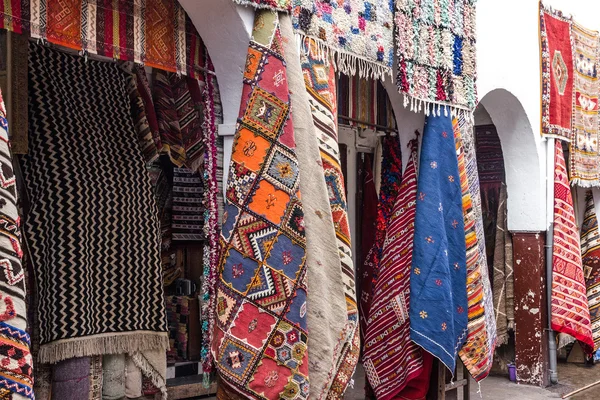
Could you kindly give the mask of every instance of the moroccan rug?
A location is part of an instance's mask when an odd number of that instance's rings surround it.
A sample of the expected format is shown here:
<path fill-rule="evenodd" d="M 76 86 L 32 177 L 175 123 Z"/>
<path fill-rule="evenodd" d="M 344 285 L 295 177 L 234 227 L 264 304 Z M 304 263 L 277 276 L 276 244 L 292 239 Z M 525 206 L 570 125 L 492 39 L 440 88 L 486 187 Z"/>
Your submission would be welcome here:
<path fill-rule="evenodd" d="M 364 266 L 362 267 L 361 286 L 361 297 L 359 302 L 361 322 L 361 330 L 366 333 L 367 323 L 370 314 L 370 308 L 372 301 L 372 291 L 373 286 L 378 280 L 378 276 L 381 263 L 382 251 L 386 237 L 386 234 L 392 215 L 393 208 L 401 189 L 402 175 L 402 165 L 400 144 L 397 137 L 388 136 L 383 139 L 383 157 L 381 167 L 381 185 L 375 221 L 376 226 L 373 244 L 370 249 L 363 249 L 367 252 Z"/>
<path fill-rule="evenodd" d="M 305 50 L 301 57 L 306 89 L 318 140 L 322 168 L 328 190 L 330 207 L 337 240 L 338 253 L 341 263 L 342 273 L 340 278 L 342 285 L 335 284 L 330 290 L 344 290 L 347 306 L 347 324 L 344 336 L 340 338 L 334 351 L 339 357 L 330 373 L 332 378 L 329 392 L 317 391 L 317 397 L 337 398 L 342 397 L 354 373 L 360 351 L 360 337 L 358 321 L 354 270 L 345 184 L 340 161 L 341 153 L 338 142 L 338 135 L 336 119 L 337 111 L 337 101 L 334 66 L 331 62 L 327 63 L 315 56 L 318 44 L 315 40 L 307 38 L 300 41 Z"/>
<path fill-rule="evenodd" d="M 487 260 L 491 262 L 494 258 L 496 227 L 496 222 L 501 186 L 505 179 L 505 170 L 502 149 L 500 139 L 497 133 L 496 127 L 493 125 L 479 125 L 475 127 L 475 142 L 477 158 L 477 169 L 479 180 L 481 187 L 481 194 L 482 212 L 484 228 Z"/>
<path fill-rule="evenodd" d="M 485 237 L 482 213 L 482 198 L 480 190 L 479 177 L 477 167 L 477 163 L 475 139 L 475 132 L 472 119 L 464 114 L 458 114 L 458 125 L 461 133 L 462 143 L 465 159 L 465 165 L 475 222 L 475 230 L 477 238 L 481 238 Z M 482 286 L 483 290 L 483 304 L 488 343 L 488 349 L 495 349 L 497 343 L 495 317 L 493 305 L 493 297 L 488 268 L 480 268 Z M 482 265 L 488 265 L 486 253 L 486 241 L 482 240 L 478 240 L 479 254 Z"/>
<path fill-rule="evenodd" d="M 349 76 L 357 75 L 374 79 L 382 78 L 391 72 L 394 48 L 393 28 L 394 22 L 394 8 L 392 2 L 380 2 L 376 4 L 359 0 L 348 0 L 344 2 L 333 2 L 329 0 L 293 0 L 292 15 L 294 30 L 303 37 L 309 37 L 315 40 L 317 44 L 314 49 L 304 48 L 315 52 L 313 56 L 326 60 L 327 54 L 333 56 L 336 70 Z"/>
<path fill-rule="evenodd" d="M 393 200 L 393 207 L 389 220 L 385 243 L 382 249 L 378 278 L 373 287 L 371 307 L 365 333 L 363 363 L 369 381 L 378 398 L 397 398 L 408 382 L 420 374 L 423 367 L 420 348 L 410 340 L 409 308 L 410 304 L 410 275 L 414 235 L 414 223 L 417 192 L 417 138 L 410 142 L 411 153 L 398 194 Z M 393 329 L 394 335 L 386 334 Z"/>
<path fill-rule="evenodd" d="M 276 11 L 281 11 L 286 12 L 291 10 L 292 0 L 233 0 L 235 3 L 246 6 L 251 6 L 260 9 L 270 9 Z"/>
<path fill-rule="evenodd" d="M 511 233 L 507 229 L 507 188 L 505 184 L 502 184 L 500 193 L 495 240 L 495 246 L 493 264 L 494 269 L 493 278 L 493 286 L 494 308 L 496 316 L 496 321 L 498 344 L 508 344 L 508 330 L 514 330 L 514 286 L 513 263 L 513 250 Z"/>
<path fill-rule="evenodd" d="M 410 317 L 411 340 L 440 360 L 450 371 L 454 371 L 458 352 L 467 338 L 468 308 L 466 283 L 467 279 L 465 234 L 460 178 L 451 116 L 430 116 L 426 118 L 420 161 L 415 223 L 415 233 L 410 290 L 411 296 Z"/>
<path fill-rule="evenodd" d="M 554 188 L 554 220 L 552 300 L 551 326 L 554 331 L 571 335 L 580 342 L 585 353 L 590 354 L 594 347 L 582 262 L 581 254 L 580 239 L 573 206 L 573 202 L 561 142 L 556 142 L 555 157 Z"/>
<path fill-rule="evenodd" d="M 171 217 L 172 221 L 171 225 L 173 242 L 198 242 L 204 240 L 204 215 L 205 211 L 204 202 L 204 183 L 200 174 L 187 168 L 174 168 L 172 194 L 172 212 Z"/>
<path fill-rule="evenodd" d="M 378 198 L 375 186 L 372 167 L 372 158 L 370 154 L 364 154 L 362 164 L 363 175 L 362 190 L 361 219 L 361 262 L 358 267 L 358 271 L 360 286 L 360 305 L 361 341 L 364 345 L 364 336 L 367 328 L 368 314 L 362 309 L 363 303 L 362 299 L 365 298 L 365 308 L 368 308 L 368 301 L 371 297 L 373 286 L 373 266 L 371 261 L 372 255 L 371 250 L 375 242 L 377 230 Z"/>
<path fill-rule="evenodd" d="M 221 233 L 221 252 L 217 290 L 217 315 L 213 343 L 213 350 L 221 381 L 221 390 L 238 392 L 246 398 L 266 399 L 295 396 L 308 398 L 308 335 L 306 321 L 307 297 L 305 258 L 306 243 L 304 214 L 300 198 L 298 164 L 296 158 L 293 125 L 290 110 L 287 76 L 282 51 L 282 41 L 277 13 L 259 10 L 256 14 L 252 38 L 249 45 L 238 128 L 235 135 L 226 196 L 225 215 Z"/>
<path fill-rule="evenodd" d="M 597 31 L 588 30 L 574 22 L 572 26 L 573 44 L 574 76 L 573 81 L 574 101 L 572 127 L 572 140 L 570 144 L 570 152 L 569 175 L 571 184 L 584 187 L 600 186 L 600 179 L 599 130 L 598 104 L 600 91 L 600 81 L 596 71 L 600 65 L 598 52 L 600 36 Z"/>
<path fill-rule="evenodd" d="M 2 172 L 0 176 L 0 262 L 3 272 L 0 276 L 0 298 L 3 302 L 3 307 L 0 307 L 0 357 L 2 361 L 0 365 L 0 397 L 4 397 L 17 400 L 35 398 L 33 390 L 33 361 L 30 351 L 30 340 L 27 330 L 27 321 L 25 275 L 22 259 L 20 220 L 17 204 L 17 188 L 15 175 L 12 167 L 13 163 L 8 134 L 8 123 L 6 119 L 6 110 L 0 93 L 0 164 Z"/>
<path fill-rule="evenodd" d="M 190 316 L 189 307 L 189 298 L 184 296 L 166 296 L 166 306 L 169 335 L 170 347 L 167 353 L 168 363 L 187 360 L 188 340 L 188 325 Z"/>
<path fill-rule="evenodd" d="M 90 387 L 90 357 L 79 357 L 65 360 L 53 365 L 52 380 L 52 395 L 54 399 L 74 400 L 89 399 Z"/>
<path fill-rule="evenodd" d="M 204 206 L 205 210 L 204 217 L 204 230 L 205 242 L 203 252 L 203 265 L 201 291 L 200 313 L 202 336 L 202 345 L 200 352 L 205 378 L 213 369 L 213 359 L 210 350 L 215 317 L 215 290 L 217 275 L 217 269 L 219 253 L 218 245 L 220 228 L 219 224 L 220 208 L 222 204 L 222 158 L 219 162 L 217 124 L 217 104 L 220 108 L 220 97 L 215 76 L 206 73 L 205 78 L 204 98 L 203 139 L 205 146 L 205 156 L 203 174 L 205 189 Z M 212 70 L 212 63 L 207 55 L 208 67 Z"/>
<path fill-rule="evenodd" d="M 586 205 L 583 224 L 581 230 L 581 242 L 582 258 L 587 294 L 588 305 L 590 313 L 594 343 L 594 350 L 600 349 L 600 234 L 598 228 L 598 223 L 592 191 L 588 190 L 586 194 Z"/>
<path fill-rule="evenodd" d="M 131 357 L 126 356 L 125 369 L 125 394 L 127 398 L 132 399 L 136 399 L 142 397 L 142 371 L 137 366 Z"/>
<path fill-rule="evenodd" d="M 39 294 L 40 324 L 40 362 L 54 363 L 64 359 L 99 354 L 164 349 L 168 346 L 161 274 L 157 213 L 151 185 L 130 113 L 126 73 L 115 64 L 89 61 L 30 43 L 29 91 L 30 121 L 30 154 L 23 158 L 23 171 L 31 208 L 25 225 Z M 121 154 L 116 163 L 115 154 Z"/>
<path fill-rule="evenodd" d="M 289 40 L 283 44 L 291 103 L 294 111 L 293 126 L 298 160 L 299 174 L 303 177 L 300 182 L 301 193 L 311 193 L 303 198 L 304 220 L 306 227 L 306 255 L 307 283 L 310 288 L 307 299 L 307 327 L 311 335 L 309 373 L 311 385 L 311 398 L 325 398 L 329 392 L 348 336 L 348 314 L 345 293 L 345 281 L 343 277 L 335 226 L 330 203 L 330 194 L 323 169 L 318 136 L 319 129 L 314 125 L 310 102 L 315 100 L 307 91 L 297 41 Z M 294 37 L 291 17 L 280 15 L 282 37 Z M 327 76 L 327 85 L 331 76 Z"/>
<path fill-rule="evenodd" d="M 560 12 L 546 9 L 540 1 L 540 33 L 541 55 L 542 93 L 542 135 L 569 141 L 572 139 L 572 125 L 574 77 L 572 45 L 572 20 L 567 18 Z"/>
<path fill-rule="evenodd" d="M 102 368 L 102 361 L 103 357 L 99 355 L 90 357 L 90 374 L 89 379 L 90 383 L 89 400 L 102 400 L 102 383 L 103 379 Z"/>
<path fill-rule="evenodd" d="M 348 98 L 349 107 L 347 116 L 356 120 L 367 122 L 371 124 L 377 124 L 378 109 L 377 104 L 377 81 L 356 75 L 349 78 L 349 93 Z M 372 129 L 373 125 L 367 125 L 354 121 L 348 121 L 349 125 Z"/>
<path fill-rule="evenodd" d="M 484 281 L 483 270 L 487 270 L 488 267 L 480 253 L 479 240 L 476 230 L 476 221 L 477 215 L 474 210 L 466 167 L 465 154 L 461 132 L 458 119 L 454 118 L 452 123 L 453 127 L 462 195 L 466 249 L 467 286 L 468 306 L 468 331 L 467 340 L 459 352 L 462 362 L 473 377 L 478 382 L 485 378 L 491 370 L 495 346 L 491 346 L 488 339 L 489 333 L 486 326 L 484 296 Z"/>
<path fill-rule="evenodd" d="M 40 39 L 88 53 L 134 62 L 190 76 L 194 78 L 202 77 L 205 61 L 203 57 L 204 45 L 193 24 L 177 0 L 146 0 L 139 2 L 127 1 L 85 0 L 16 0 L 6 3 L 0 4 L 0 27 L 17 33 L 29 34 L 34 38 Z"/>
<path fill-rule="evenodd" d="M 475 27 L 476 17 L 476 0 L 456 0 L 451 3 L 441 0 L 425 0 L 417 1 L 401 0 L 396 2 L 396 37 L 398 66 L 397 83 L 400 92 L 405 94 L 405 107 L 410 101 L 411 110 L 440 113 L 440 105 L 448 105 L 459 110 L 473 110 L 477 104 L 476 81 L 476 31 Z M 429 108 L 430 104 L 436 104 L 435 108 Z"/>

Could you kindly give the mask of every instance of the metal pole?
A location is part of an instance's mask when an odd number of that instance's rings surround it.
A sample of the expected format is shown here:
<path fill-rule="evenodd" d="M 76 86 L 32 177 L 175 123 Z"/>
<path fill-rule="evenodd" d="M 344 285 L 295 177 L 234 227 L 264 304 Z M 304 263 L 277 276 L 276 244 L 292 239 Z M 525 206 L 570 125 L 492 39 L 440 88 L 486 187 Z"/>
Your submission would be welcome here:
<path fill-rule="evenodd" d="M 555 333 L 552 329 L 551 321 L 552 311 L 552 291 L 553 257 L 553 227 L 554 205 L 554 171 L 555 167 L 554 162 L 555 150 L 555 139 L 551 138 L 547 140 L 547 212 L 548 228 L 546 234 L 546 279 L 547 301 L 548 327 L 548 342 L 550 382 L 554 384 L 558 383 L 557 362 L 557 346 Z M 556 145 L 561 145 L 560 141 Z"/>

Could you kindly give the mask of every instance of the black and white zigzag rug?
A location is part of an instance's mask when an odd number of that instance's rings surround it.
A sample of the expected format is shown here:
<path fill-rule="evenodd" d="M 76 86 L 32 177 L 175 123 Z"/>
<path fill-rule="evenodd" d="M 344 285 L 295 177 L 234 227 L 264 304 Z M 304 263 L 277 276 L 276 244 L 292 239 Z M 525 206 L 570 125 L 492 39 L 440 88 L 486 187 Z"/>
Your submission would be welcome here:
<path fill-rule="evenodd" d="M 133 352 L 154 349 L 164 349 L 168 346 L 159 249 L 159 229 L 155 201 L 130 113 L 125 74 L 116 64 L 86 60 L 31 43 L 29 66 L 29 129 L 30 151 L 23 161 L 23 172 L 31 205 L 26 222 L 26 234 L 29 242 L 39 296 L 40 336 L 40 362 L 54 362 L 67 358 L 98 354 Z"/>

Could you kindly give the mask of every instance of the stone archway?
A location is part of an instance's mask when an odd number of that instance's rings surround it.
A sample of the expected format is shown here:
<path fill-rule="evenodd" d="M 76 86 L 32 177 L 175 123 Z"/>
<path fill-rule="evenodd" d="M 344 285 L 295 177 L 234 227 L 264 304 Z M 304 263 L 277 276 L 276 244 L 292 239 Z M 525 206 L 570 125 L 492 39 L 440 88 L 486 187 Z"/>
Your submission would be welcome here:
<path fill-rule="evenodd" d="M 480 102 L 487 112 L 496 128 L 501 142 L 504 157 L 508 198 L 508 229 L 512 231 L 539 232 L 546 230 L 546 202 L 545 157 L 540 156 L 545 150 L 542 139 L 535 136 L 530 122 L 520 101 L 511 93 L 504 89 L 495 89 L 484 96 Z"/>

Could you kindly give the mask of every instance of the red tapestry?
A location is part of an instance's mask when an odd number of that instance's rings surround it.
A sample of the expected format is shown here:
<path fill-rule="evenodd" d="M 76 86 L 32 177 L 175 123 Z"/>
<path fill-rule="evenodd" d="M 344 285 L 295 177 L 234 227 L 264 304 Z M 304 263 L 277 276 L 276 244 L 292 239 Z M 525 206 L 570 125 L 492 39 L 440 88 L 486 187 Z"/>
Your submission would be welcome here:
<path fill-rule="evenodd" d="M 62 0 L 60 1 L 49 1 L 47 7 L 47 37 L 48 41 L 70 48 L 77 49 L 81 49 L 81 8 L 82 10 L 81 0 Z"/>
<path fill-rule="evenodd" d="M 174 8 L 171 0 L 147 0 L 146 15 L 146 38 L 147 42 L 146 55 L 146 65 L 173 72 L 177 71 L 175 59 L 175 42 L 173 32 Z"/>
<path fill-rule="evenodd" d="M 593 351 L 594 346 L 582 262 L 579 232 L 576 222 L 571 192 L 561 143 L 557 141 L 555 150 L 554 207 L 553 273 L 552 282 L 552 309 L 551 324 L 554 331 L 571 335 L 580 342 L 584 351 L 589 354 Z"/>
<path fill-rule="evenodd" d="M 573 63 L 571 37 L 572 31 L 572 20 L 566 18 L 559 12 L 553 12 L 544 8 L 540 2 L 540 32 L 542 71 L 542 135 L 566 140 L 571 140 L 571 132 L 573 97 Z"/>

